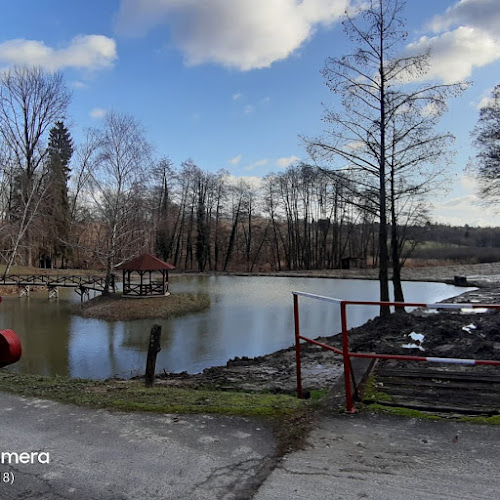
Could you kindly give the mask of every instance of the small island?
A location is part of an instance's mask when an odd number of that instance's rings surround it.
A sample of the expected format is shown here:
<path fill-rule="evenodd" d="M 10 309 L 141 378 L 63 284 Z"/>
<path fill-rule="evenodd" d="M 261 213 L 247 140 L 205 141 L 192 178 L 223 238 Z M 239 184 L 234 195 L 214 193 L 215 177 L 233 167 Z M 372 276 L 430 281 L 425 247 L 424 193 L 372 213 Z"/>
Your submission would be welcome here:
<path fill-rule="evenodd" d="M 167 319 L 206 310 L 210 307 L 210 299 L 207 293 L 177 293 L 162 297 L 136 299 L 132 299 L 125 297 L 120 293 L 105 295 L 100 295 L 90 300 L 75 310 L 75 314 L 88 318 L 93 318 L 111 321 L 124 321 L 142 319 Z"/>

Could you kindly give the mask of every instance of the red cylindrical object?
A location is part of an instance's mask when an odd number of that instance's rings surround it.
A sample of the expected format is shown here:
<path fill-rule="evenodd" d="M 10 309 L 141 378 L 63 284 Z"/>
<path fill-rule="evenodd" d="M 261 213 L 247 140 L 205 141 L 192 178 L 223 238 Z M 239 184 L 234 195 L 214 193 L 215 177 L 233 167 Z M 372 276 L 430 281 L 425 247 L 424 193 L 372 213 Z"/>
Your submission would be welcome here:
<path fill-rule="evenodd" d="M 0 368 L 14 363 L 18 361 L 21 357 L 22 351 L 21 341 L 17 335 L 13 330 L 6 329 L 4 330 L 0 330 Z"/>

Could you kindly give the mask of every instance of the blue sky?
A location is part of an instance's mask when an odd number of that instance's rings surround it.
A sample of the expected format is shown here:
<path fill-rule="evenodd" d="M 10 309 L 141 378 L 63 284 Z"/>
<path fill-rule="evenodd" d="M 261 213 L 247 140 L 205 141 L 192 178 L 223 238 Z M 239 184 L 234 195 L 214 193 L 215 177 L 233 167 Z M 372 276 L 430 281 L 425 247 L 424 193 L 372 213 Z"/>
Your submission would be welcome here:
<path fill-rule="evenodd" d="M 350 47 L 339 22 L 349 0 L 87 0 L 83 2 L 43 0 L 18 0 L 3 4 L 0 20 L 0 68 L 16 64 L 39 64 L 50 70 L 62 70 L 73 93 L 68 119 L 71 131 L 77 141 L 86 127 L 98 126 L 103 114 L 110 109 L 134 115 L 142 124 L 158 155 L 168 155 L 177 164 L 190 157 L 204 170 L 227 169 L 233 176 L 255 177 L 254 182 L 267 173 L 284 168 L 295 159 L 307 159 L 298 135 L 313 136 L 321 134 L 323 105 L 334 102 L 319 73 L 328 56 L 341 56 Z M 477 120 L 479 107 L 495 84 L 500 83 L 500 2 L 496 0 L 408 0 L 405 11 L 409 36 L 407 42 L 419 50 L 430 48 L 434 59 L 428 76 L 440 81 L 472 80 L 474 84 L 461 97 L 450 102 L 450 109 L 440 125 L 457 136 L 452 182 L 447 193 L 434 200 L 433 220 L 455 224 L 500 225 L 500 219 L 493 212 L 477 206 L 474 179 L 463 171 L 472 154 L 470 132 Z"/>

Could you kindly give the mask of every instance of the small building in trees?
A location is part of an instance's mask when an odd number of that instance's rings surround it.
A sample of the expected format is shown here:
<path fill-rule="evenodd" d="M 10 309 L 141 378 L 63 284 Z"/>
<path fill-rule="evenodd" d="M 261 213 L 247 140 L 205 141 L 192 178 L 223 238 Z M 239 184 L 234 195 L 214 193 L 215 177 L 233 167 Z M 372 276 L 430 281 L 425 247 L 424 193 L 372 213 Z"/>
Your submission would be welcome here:
<path fill-rule="evenodd" d="M 150 254 L 144 254 L 140 256 L 122 264 L 116 268 L 123 270 L 123 296 L 130 297 L 158 297 L 168 295 L 168 271 L 176 268 L 174 266 L 157 258 Z"/>

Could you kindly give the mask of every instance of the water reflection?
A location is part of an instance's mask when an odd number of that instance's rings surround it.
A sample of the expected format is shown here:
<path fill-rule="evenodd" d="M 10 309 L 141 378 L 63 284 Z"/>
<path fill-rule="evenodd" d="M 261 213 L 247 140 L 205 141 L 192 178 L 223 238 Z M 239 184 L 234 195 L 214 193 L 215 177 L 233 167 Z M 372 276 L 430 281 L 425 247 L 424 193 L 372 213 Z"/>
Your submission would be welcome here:
<path fill-rule="evenodd" d="M 293 342 L 292 289 L 347 299 L 372 300 L 378 295 L 378 283 L 373 281 L 294 278 L 203 276 L 176 277 L 171 284 L 172 292 L 204 292 L 210 294 L 211 306 L 209 311 L 171 320 L 144 320 L 125 322 L 111 322 L 81 318 L 71 313 L 79 297 L 71 290 L 61 290 L 60 300 L 49 302 L 43 292 L 28 298 L 6 297 L 0 306 L 0 328 L 12 328 L 20 335 L 23 345 L 23 357 L 11 370 L 48 375 L 70 375 L 76 377 L 104 378 L 116 375 L 126 377 L 144 372 L 150 328 L 156 322 L 162 325 L 162 351 L 158 354 L 157 370 L 198 372 L 207 367 L 222 364 L 236 356 L 257 356 L 290 346 Z M 340 318 L 338 306 L 301 297 L 299 302 L 302 334 L 312 337 L 335 334 L 340 331 Z M 437 283 L 404 283 L 407 301 L 433 302 L 462 293 L 465 289 Z M 357 326 L 378 314 L 378 308 L 349 307 L 349 326 Z"/>

